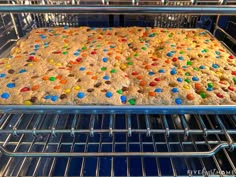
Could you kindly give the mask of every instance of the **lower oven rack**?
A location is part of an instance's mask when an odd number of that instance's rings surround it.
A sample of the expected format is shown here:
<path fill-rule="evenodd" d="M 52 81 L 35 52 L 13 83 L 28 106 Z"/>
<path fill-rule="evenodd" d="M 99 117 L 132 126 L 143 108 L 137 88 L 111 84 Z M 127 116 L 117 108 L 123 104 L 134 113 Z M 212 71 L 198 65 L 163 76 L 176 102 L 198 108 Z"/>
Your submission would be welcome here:
<path fill-rule="evenodd" d="M 213 173 L 212 170 L 215 170 L 214 175 L 225 176 L 221 174 L 226 172 L 232 176 L 236 176 L 236 153 L 235 149 L 236 145 L 236 115 L 159 115 L 107 114 L 15 114 L 10 114 L 6 113 L 1 115 L 0 122 L 0 161 L 0 173 L 3 176 L 127 176 L 150 176 L 169 176 L 188 176 L 196 170 L 206 170 L 203 172 Z M 104 160 L 109 169 L 104 172 Z M 70 170 L 74 168 L 78 168 L 76 172 Z M 151 174 L 149 167 L 155 172 Z M 152 162 L 148 167 L 148 161 Z M 199 175 L 206 176 L 204 173 Z M 45 171 L 39 170 L 45 168 Z M 181 169 L 186 172 L 180 172 Z M 136 167 L 133 163 L 137 163 Z M 134 170 L 135 166 L 137 171 Z"/>

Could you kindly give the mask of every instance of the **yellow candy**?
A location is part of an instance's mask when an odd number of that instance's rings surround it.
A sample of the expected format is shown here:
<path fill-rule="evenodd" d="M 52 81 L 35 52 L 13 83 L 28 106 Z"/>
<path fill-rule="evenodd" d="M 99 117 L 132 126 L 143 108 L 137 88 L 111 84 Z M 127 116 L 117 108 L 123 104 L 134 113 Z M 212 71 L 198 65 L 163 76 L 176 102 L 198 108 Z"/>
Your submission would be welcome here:
<path fill-rule="evenodd" d="M 80 88 L 80 86 L 75 86 L 74 88 L 75 90 L 79 90 Z"/>
<path fill-rule="evenodd" d="M 33 66 L 33 63 L 29 63 L 28 66 Z"/>
<path fill-rule="evenodd" d="M 222 75 L 222 73 L 220 72 L 216 72 L 217 75 Z"/>
<path fill-rule="evenodd" d="M 27 100 L 22 103 L 25 105 L 32 105 L 32 102 L 28 100 Z"/>
<path fill-rule="evenodd" d="M 124 64 L 121 64 L 120 69 L 122 70 L 124 70 L 128 67 Z"/>
<path fill-rule="evenodd" d="M 48 61 L 49 63 L 53 63 L 55 61 L 53 59 L 49 59 Z"/>
<path fill-rule="evenodd" d="M 70 93 L 70 89 L 65 89 L 64 92 L 66 93 Z"/>
<path fill-rule="evenodd" d="M 62 66 L 62 64 L 60 63 L 56 63 L 56 66 Z"/>
<path fill-rule="evenodd" d="M 11 68 L 11 66 L 12 65 L 8 64 L 7 63 L 6 68 Z"/>
<path fill-rule="evenodd" d="M 120 62 L 116 62 L 114 66 L 119 66 L 120 64 Z"/>
<path fill-rule="evenodd" d="M 187 85 L 182 86 L 186 89 L 190 89 L 191 88 Z"/>

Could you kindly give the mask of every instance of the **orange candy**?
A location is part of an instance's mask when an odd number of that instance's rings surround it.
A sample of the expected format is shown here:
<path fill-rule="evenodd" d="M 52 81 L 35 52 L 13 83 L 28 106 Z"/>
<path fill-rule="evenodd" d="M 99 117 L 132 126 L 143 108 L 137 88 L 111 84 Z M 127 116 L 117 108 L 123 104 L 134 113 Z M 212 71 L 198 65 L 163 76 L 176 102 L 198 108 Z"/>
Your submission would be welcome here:
<path fill-rule="evenodd" d="M 195 83 L 195 88 L 198 90 L 202 88 L 200 87 L 202 87 L 200 83 Z"/>
<path fill-rule="evenodd" d="M 193 94 L 187 94 L 187 96 L 186 96 L 188 100 L 194 100 L 194 98 Z"/>
<path fill-rule="evenodd" d="M 40 40 L 35 40 L 36 43 L 41 42 Z"/>
<path fill-rule="evenodd" d="M 165 60 L 165 63 L 170 64 L 170 60 Z"/>
<path fill-rule="evenodd" d="M 58 86 L 54 86 L 54 89 L 60 89 L 60 86 L 56 85 Z"/>
<path fill-rule="evenodd" d="M 155 96 L 157 94 L 154 92 L 149 92 L 149 96 Z"/>
<path fill-rule="evenodd" d="M 120 60 L 120 56 L 116 56 L 115 58 L 116 60 Z"/>
<path fill-rule="evenodd" d="M 140 75 L 136 77 L 136 78 L 140 80 L 141 79 L 144 77 Z"/>
<path fill-rule="evenodd" d="M 39 87 L 39 85 L 35 85 L 32 87 L 32 91 L 34 91 L 38 89 Z"/>
<path fill-rule="evenodd" d="M 43 76 L 42 80 L 43 79 L 44 80 L 48 80 L 50 78 L 47 76 Z"/>
<path fill-rule="evenodd" d="M 140 82 L 140 86 L 145 86 L 146 85 L 146 81 L 143 80 Z"/>
<path fill-rule="evenodd" d="M 81 55 L 82 57 L 86 57 L 88 55 L 86 53 L 82 53 Z"/>
<path fill-rule="evenodd" d="M 62 78 L 61 74 L 60 76 L 59 74 L 56 78 L 56 79 L 61 80 Z"/>
<path fill-rule="evenodd" d="M 92 76 L 91 79 L 96 80 L 97 80 L 97 76 Z"/>
<path fill-rule="evenodd" d="M 67 82 L 67 80 L 61 80 L 60 83 L 62 84 L 66 84 Z"/>
<path fill-rule="evenodd" d="M 145 68 L 146 69 L 150 69 L 152 67 L 150 65 L 146 65 Z"/>
<path fill-rule="evenodd" d="M 89 71 L 85 74 L 90 75 L 93 73 Z"/>

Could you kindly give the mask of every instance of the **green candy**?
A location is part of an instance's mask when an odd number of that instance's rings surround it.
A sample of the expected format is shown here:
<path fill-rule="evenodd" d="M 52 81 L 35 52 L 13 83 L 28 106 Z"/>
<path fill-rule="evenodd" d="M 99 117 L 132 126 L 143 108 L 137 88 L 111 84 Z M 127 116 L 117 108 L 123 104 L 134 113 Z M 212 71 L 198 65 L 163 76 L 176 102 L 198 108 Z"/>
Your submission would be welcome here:
<path fill-rule="evenodd" d="M 213 84 L 211 83 L 209 83 L 207 84 L 209 88 L 212 88 L 213 86 Z"/>
<path fill-rule="evenodd" d="M 182 51 L 180 51 L 179 54 L 184 54 L 184 52 Z"/>
<path fill-rule="evenodd" d="M 138 56 L 138 53 L 135 53 L 134 56 Z"/>
<path fill-rule="evenodd" d="M 186 72 L 185 75 L 186 76 L 190 76 L 190 73 Z"/>
<path fill-rule="evenodd" d="M 124 92 L 121 90 L 117 90 L 118 95 L 119 94 L 122 94 Z"/>
<path fill-rule="evenodd" d="M 174 36 L 171 34 L 168 35 L 169 39 L 170 38 Z"/>
<path fill-rule="evenodd" d="M 69 53 L 66 51 L 62 53 L 65 55 Z"/>
<path fill-rule="evenodd" d="M 188 83 L 190 83 L 190 79 L 186 78 L 184 81 Z"/>
<path fill-rule="evenodd" d="M 136 104 L 136 100 L 134 99 L 130 99 L 127 101 L 131 104 L 129 105 L 135 105 Z"/>
<path fill-rule="evenodd" d="M 192 65 L 192 62 L 191 61 L 187 61 L 187 65 Z"/>
<path fill-rule="evenodd" d="M 129 57 L 125 60 L 131 60 L 131 57 Z"/>
<path fill-rule="evenodd" d="M 193 68 L 195 71 L 199 71 L 199 68 L 195 68 L 197 67 Z"/>
<path fill-rule="evenodd" d="M 80 49 L 85 50 L 86 50 L 86 47 L 85 46 Z"/>
<path fill-rule="evenodd" d="M 203 92 L 201 92 L 200 95 L 203 99 L 206 98 L 206 94 Z"/>
<path fill-rule="evenodd" d="M 67 36 L 62 36 L 62 38 L 67 38 Z"/>
<path fill-rule="evenodd" d="M 64 49 L 68 47 L 66 46 L 61 47 Z"/>
<path fill-rule="evenodd" d="M 95 46 L 98 48 L 100 48 L 102 46 L 99 44 Z"/>
<path fill-rule="evenodd" d="M 236 85 L 236 77 L 234 77 L 233 80 Z"/>
<path fill-rule="evenodd" d="M 51 81 L 55 81 L 56 79 L 56 77 L 50 77 L 49 80 Z"/>
<path fill-rule="evenodd" d="M 106 67 L 102 67 L 101 70 L 104 71 L 107 69 Z"/>
<path fill-rule="evenodd" d="M 116 73 L 116 71 L 117 70 L 113 69 L 109 72 L 114 73 Z"/>
<path fill-rule="evenodd" d="M 130 65 L 133 65 L 133 62 L 129 62 L 126 64 Z"/>
<path fill-rule="evenodd" d="M 144 50 L 148 49 L 145 47 L 140 48 L 143 50 Z"/>

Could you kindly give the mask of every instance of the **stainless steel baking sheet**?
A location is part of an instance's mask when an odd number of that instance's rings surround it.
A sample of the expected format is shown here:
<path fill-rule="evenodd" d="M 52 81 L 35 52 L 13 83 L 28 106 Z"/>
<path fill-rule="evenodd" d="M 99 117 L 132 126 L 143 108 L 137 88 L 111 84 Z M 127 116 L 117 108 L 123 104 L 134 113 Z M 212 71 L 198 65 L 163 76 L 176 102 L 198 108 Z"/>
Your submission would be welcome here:
<path fill-rule="evenodd" d="M 102 113 L 103 114 L 107 113 L 108 114 L 113 114 L 111 113 L 117 114 L 121 113 L 122 114 L 127 113 L 132 114 L 136 114 L 140 113 L 145 114 L 236 114 L 236 105 L 133 105 L 135 106 L 125 105 L 118 106 L 112 105 L 32 105 L 28 106 L 24 105 L 0 105 L 0 112 L 4 113 L 8 112 L 12 113 L 15 112 L 43 113 L 79 113 L 92 114 L 90 113 L 98 114 Z M 221 43 L 225 50 L 230 54 L 235 56 L 235 53 L 222 42 Z M 209 31 L 203 29 L 212 37 L 216 39 Z M 9 56 L 9 52 L 4 52 L 5 57 Z M 194 29 L 183 29 L 186 30 L 199 30 L 199 28 Z M 11 48 L 15 46 L 16 45 L 12 45 Z M 7 50 L 10 51 L 10 49 Z"/>

